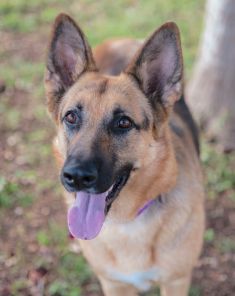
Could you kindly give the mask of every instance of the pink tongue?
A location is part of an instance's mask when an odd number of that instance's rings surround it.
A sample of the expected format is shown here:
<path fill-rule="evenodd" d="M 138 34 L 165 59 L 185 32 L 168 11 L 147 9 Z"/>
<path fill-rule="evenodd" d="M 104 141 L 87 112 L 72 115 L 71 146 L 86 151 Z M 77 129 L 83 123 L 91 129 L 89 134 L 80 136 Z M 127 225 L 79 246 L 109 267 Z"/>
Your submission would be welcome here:
<path fill-rule="evenodd" d="M 68 213 L 68 224 L 69 230 L 74 237 L 86 240 L 92 239 L 96 237 L 99 233 L 101 229 L 104 222 L 105 216 L 105 199 L 108 193 L 109 192 L 105 192 L 100 194 L 91 194 L 84 192 L 77 192 L 76 197 L 75 203 L 70 209 Z"/>

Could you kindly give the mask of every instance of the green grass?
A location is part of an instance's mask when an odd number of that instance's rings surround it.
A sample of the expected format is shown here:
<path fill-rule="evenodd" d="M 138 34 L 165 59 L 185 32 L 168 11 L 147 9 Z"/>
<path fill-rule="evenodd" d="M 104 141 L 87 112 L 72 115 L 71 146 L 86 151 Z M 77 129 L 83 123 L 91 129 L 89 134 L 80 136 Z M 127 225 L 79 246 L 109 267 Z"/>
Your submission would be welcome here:
<path fill-rule="evenodd" d="M 69 282 L 76 282 L 81 285 L 85 284 L 90 278 L 91 276 L 91 271 L 83 257 L 82 257 L 70 252 L 68 252 L 63 255 L 60 259 L 60 265 L 59 272 L 62 277 L 66 277 L 67 278 Z"/>
<path fill-rule="evenodd" d="M 58 12 L 57 12 L 59 8 L 55 9 L 49 7 L 53 5 L 59 6 L 62 9 L 61 5 L 67 1 L 60 1 L 60 5 L 58 5 L 58 1 L 52 0 L 45 1 L 43 0 L 35 0 L 31 1 L 23 0 L 16 0 L 12 1 L 2 0 L 0 3 L 0 29 L 4 29 L 9 31 L 12 30 L 18 32 L 26 32 L 26 33 L 35 31 L 39 26 L 45 22 L 52 21 Z"/>
<path fill-rule="evenodd" d="M 11 288 L 12 295 L 19 295 L 19 293 L 25 289 L 26 287 L 27 289 L 27 281 L 25 279 L 21 278 L 20 279 L 16 279 L 12 285 L 12 290 Z M 20 295 L 22 295 L 21 293 Z"/>
<path fill-rule="evenodd" d="M 21 120 L 21 112 L 18 110 L 14 108 L 11 109 L 6 111 L 8 112 L 4 113 L 4 116 L 6 120 L 4 124 L 9 129 L 15 130 L 19 125 Z M 6 110 L 6 108 L 3 108 L 3 110 Z M 0 114 L 3 113 L 3 112 L 0 111 Z"/>
<path fill-rule="evenodd" d="M 80 296 L 81 294 L 81 290 L 77 284 L 77 287 L 72 287 L 71 284 L 66 281 L 56 280 L 50 284 L 48 289 L 49 295 L 54 296 Z"/>
<path fill-rule="evenodd" d="M 216 198 L 222 193 L 227 193 L 227 195 L 230 198 L 235 200 L 235 194 L 234 190 L 235 186 L 235 176 L 234 172 L 235 162 L 235 154 L 228 155 L 224 155 L 216 152 L 216 150 L 210 145 L 204 141 L 202 143 L 202 154 L 201 156 L 206 176 L 207 184 L 206 183 L 207 194 L 209 198 Z"/>
<path fill-rule="evenodd" d="M 202 292 L 201 288 L 197 286 L 193 286 L 190 288 L 189 295 L 190 296 L 202 296 L 203 295 Z"/>
<path fill-rule="evenodd" d="M 198 46 L 198 41 L 202 26 L 202 20 L 204 5 L 204 1 L 188 1 L 184 0 L 180 1 L 150 0 L 145 1 L 129 0 L 121 0 L 111 1 L 107 0 L 97 1 L 84 0 L 78 1 L 71 1 L 69 6 L 65 0 L 61 1 L 52 0 L 48 1 L 39 0 L 29 1 L 24 0 L 10 1 L 3 0 L 0 4 L 0 29 L 24 33 L 43 31 L 48 31 L 52 24 L 56 15 L 62 12 L 70 13 L 79 23 L 87 34 L 92 45 L 95 45 L 107 38 L 125 36 L 140 38 L 146 38 L 159 26 L 170 19 L 178 23 L 182 33 L 182 40 L 184 52 L 185 63 L 187 70 L 191 68 Z"/>
<path fill-rule="evenodd" d="M 217 242 L 217 244 L 218 248 L 222 254 L 229 253 L 234 253 L 235 251 L 235 241 L 233 238 L 225 237 L 224 237 L 220 239 L 221 240 Z"/>
<path fill-rule="evenodd" d="M 10 208 L 18 206 L 25 207 L 27 207 L 31 205 L 33 201 L 33 197 L 30 195 L 26 193 L 25 194 L 19 184 L 7 180 L 3 177 L 0 177 L 0 210 L 6 208 Z"/>
<path fill-rule="evenodd" d="M 19 107 L 11 102 L 12 97 L 8 95 L 16 88 L 25 92 L 27 106 L 31 106 L 31 101 L 35 102 L 32 114 L 39 124 L 39 128 L 23 134 L 20 144 L 27 161 L 27 166 L 11 172 L 11 177 L 5 176 L 0 176 L 0 214 L 11 213 L 15 207 L 30 207 L 37 197 L 42 195 L 47 190 L 58 190 L 52 180 L 43 178 L 37 170 L 43 162 L 51 161 L 51 149 L 49 136 L 44 124 L 46 118 L 45 97 L 43 85 L 44 59 L 48 38 L 55 16 L 62 11 L 70 14 L 80 25 L 86 34 L 92 46 L 96 45 L 107 38 L 128 36 L 142 39 L 147 37 L 159 26 L 169 20 L 175 21 L 179 26 L 181 32 L 184 58 L 186 70 L 186 81 L 192 68 L 198 48 L 198 43 L 202 28 L 205 1 L 182 0 L 178 1 L 166 0 L 118 0 L 114 1 L 106 0 L 99 1 L 85 0 L 68 1 L 64 0 L 13 0 L 0 0 L 0 30 L 8 34 L 14 39 L 15 33 L 19 36 L 40 36 L 39 42 L 45 42 L 44 51 L 34 62 L 18 53 L 14 55 L 0 48 L 0 59 L 3 64 L 0 68 L 0 78 L 6 82 L 8 92 L 1 95 L 0 106 L 0 126 L 11 132 L 19 129 L 24 115 Z M 53 217 L 49 217 L 47 227 L 36 232 L 35 239 L 40 248 L 51 251 L 57 254 L 57 262 L 52 267 L 46 256 L 35 256 L 33 264 L 37 266 L 45 266 L 49 269 L 53 268 L 53 276 L 46 287 L 46 295 L 55 296 L 74 296 L 84 295 L 84 287 L 93 277 L 91 271 L 86 262 L 81 256 L 70 251 L 68 247 L 67 229 L 65 223 L 63 227 L 53 222 Z M 218 154 L 211 145 L 203 141 L 202 146 L 202 158 L 206 181 L 206 193 L 212 200 L 216 200 L 221 194 L 235 202 L 235 176 L 234 172 L 235 164 L 235 156 Z M 231 238 L 218 237 L 213 228 L 206 229 L 204 238 L 206 243 L 216 246 L 221 254 L 234 252 L 235 248 L 234 242 Z M 12 295 L 20 295 L 21 290 L 27 286 L 27 281 L 20 278 L 12 283 Z M 201 287 L 191 286 L 190 296 L 197 296 L 202 295 Z M 24 191 L 27 186 L 31 186 L 33 196 Z M 25 216 L 29 220 L 32 215 L 31 211 L 25 211 Z M 147 295 L 159 295 L 158 289 Z M 96 283 L 93 290 L 97 289 Z"/>
<path fill-rule="evenodd" d="M 43 230 L 42 230 L 38 232 L 36 236 L 38 243 L 41 246 L 49 246 L 50 242 L 50 238 L 48 234 Z"/>
<path fill-rule="evenodd" d="M 0 68 L 0 77 L 4 80 L 8 87 L 16 86 L 22 89 L 29 90 L 33 89 L 36 81 L 40 81 L 42 85 L 43 80 L 42 80 L 44 69 L 44 63 L 28 62 L 26 61 L 19 58 L 20 57 L 16 57 L 9 60 L 7 59 L 9 58 L 4 59 L 5 62 L 8 61 L 7 66 L 3 67 Z"/>
<path fill-rule="evenodd" d="M 211 228 L 210 228 L 206 230 L 204 234 L 204 238 L 205 242 L 210 243 L 212 243 L 214 241 L 215 237 L 215 233 L 213 229 Z"/>

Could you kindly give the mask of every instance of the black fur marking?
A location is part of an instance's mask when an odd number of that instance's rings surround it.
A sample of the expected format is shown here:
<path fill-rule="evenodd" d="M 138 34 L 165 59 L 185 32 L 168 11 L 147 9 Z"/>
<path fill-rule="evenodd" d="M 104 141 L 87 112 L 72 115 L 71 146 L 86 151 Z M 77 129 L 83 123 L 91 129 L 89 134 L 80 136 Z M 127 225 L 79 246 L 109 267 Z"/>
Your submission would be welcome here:
<path fill-rule="evenodd" d="M 117 157 L 115 152 L 112 148 L 109 143 L 102 141 L 102 135 L 98 132 L 97 136 L 96 137 L 93 141 L 90 151 L 90 153 L 88 157 L 92 159 L 96 163 L 98 170 L 97 190 L 100 192 L 104 192 L 113 184 L 115 176 L 114 175 L 114 168 L 116 167 Z"/>
<path fill-rule="evenodd" d="M 125 114 L 125 110 L 123 110 L 119 105 L 118 107 L 114 109 L 113 113 L 113 117 L 120 115 L 124 115 Z"/>
<path fill-rule="evenodd" d="M 184 131 L 178 126 L 171 121 L 169 122 L 171 123 L 169 123 L 172 130 L 175 134 L 181 138 L 184 137 Z"/>
<path fill-rule="evenodd" d="M 174 106 L 174 110 L 182 119 L 187 125 L 191 133 L 195 147 L 199 156 L 200 153 L 200 150 L 199 135 L 197 127 L 195 123 L 188 107 L 185 102 L 183 94 L 181 98 L 179 101 L 178 100 Z"/>
<path fill-rule="evenodd" d="M 106 90 L 108 85 L 108 79 L 104 79 L 99 85 L 99 90 L 98 91 L 101 96 L 104 92 L 105 93 Z"/>
<path fill-rule="evenodd" d="M 146 114 L 144 114 L 144 119 L 142 123 L 141 128 L 144 130 L 148 130 L 150 126 L 150 120 L 148 118 Z"/>

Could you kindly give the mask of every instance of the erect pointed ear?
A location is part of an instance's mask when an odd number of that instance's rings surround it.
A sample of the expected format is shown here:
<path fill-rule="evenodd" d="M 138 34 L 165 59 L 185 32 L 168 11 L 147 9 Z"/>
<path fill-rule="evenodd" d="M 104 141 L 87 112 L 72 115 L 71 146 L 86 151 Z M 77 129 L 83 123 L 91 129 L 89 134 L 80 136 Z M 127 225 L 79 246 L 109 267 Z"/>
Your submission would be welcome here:
<path fill-rule="evenodd" d="M 66 90 L 73 85 L 73 84 L 82 73 L 86 71 L 96 71 L 97 69 L 92 54 L 91 49 L 83 33 L 77 25 L 68 15 L 60 14 L 55 21 L 49 46 L 47 61 L 47 66 L 45 78 L 45 83 L 49 110 L 54 116 L 56 118 L 58 110 L 58 106 L 61 99 Z"/>
<path fill-rule="evenodd" d="M 138 82 L 145 95 L 149 98 L 152 105 L 155 106 L 157 102 L 161 102 L 166 108 L 172 106 L 176 100 L 180 97 L 182 86 L 183 66 L 182 59 L 182 55 L 179 32 L 177 25 L 173 21 L 165 24 L 152 34 L 152 36 L 148 39 L 127 68 L 125 72 L 134 76 Z"/>

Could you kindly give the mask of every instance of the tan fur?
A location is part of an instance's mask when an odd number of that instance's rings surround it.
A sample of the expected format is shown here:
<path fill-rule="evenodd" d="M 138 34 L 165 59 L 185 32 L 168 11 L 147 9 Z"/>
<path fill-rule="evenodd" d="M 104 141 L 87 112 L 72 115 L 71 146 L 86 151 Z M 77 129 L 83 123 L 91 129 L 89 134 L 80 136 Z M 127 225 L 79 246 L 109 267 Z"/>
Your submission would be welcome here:
<path fill-rule="evenodd" d="M 115 66 L 109 58 L 102 70 L 103 74 L 95 71 L 87 71 L 66 92 L 59 106 L 58 115 L 63 116 L 66 110 L 75 105 L 82 104 L 89 116 L 86 121 L 86 132 L 78 133 L 68 147 L 62 125 L 57 117 L 58 136 L 55 147 L 57 158 L 61 166 L 67 152 L 75 154 L 77 149 L 88 154 L 92 139 L 96 136 L 101 125 L 101 119 L 111 112 L 114 106 L 121 106 L 140 124 L 144 121 L 143 112 L 149 119 L 151 128 L 141 131 L 139 135 L 133 134 L 129 140 L 129 146 L 119 152 L 119 157 L 123 162 L 129 159 L 133 161 L 136 169 L 114 202 L 98 237 L 90 241 L 79 241 L 83 253 L 93 268 L 101 283 L 105 295 L 115 296 L 126 295 L 138 295 L 135 285 L 127 283 L 119 277 L 132 275 L 138 272 L 150 275 L 148 281 L 151 285 L 160 284 L 162 296 L 186 296 L 190 283 L 191 273 L 201 250 L 204 225 L 204 211 L 203 206 L 204 194 L 201 170 L 197 154 L 189 130 L 181 118 L 170 109 L 165 112 L 158 106 L 158 122 L 153 118 L 152 108 L 134 81 L 128 73 L 122 73 L 116 77 L 107 75 Z M 116 41 L 111 41 L 100 46 L 94 51 L 97 65 L 101 67 L 105 56 L 123 55 L 129 49 L 115 46 Z M 161 194 L 165 202 L 153 206 L 136 218 L 137 212 L 146 202 Z M 104 153 L 109 153 L 109 139 L 101 130 L 100 139 Z M 169 121 L 173 122 L 183 130 L 184 135 L 180 138 L 169 128 Z M 53 112 L 53 105 L 51 101 L 52 86 L 47 78 L 47 93 L 49 100 L 49 111 Z M 128 39 L 127 43 L 131 52 L 135 52 L 137 43 Z M 66 193 L 67 197 L 72 200 L 73 194 Z M 130 58 L 122 62 L 126 66 Z"/>
<path fill-rule="evenodd" d="M 95 48 L 93 52 L 96 63 L 98 68 L 104 73 L 112 75 L 116 75 L 120 73 L 120 71 L 126 67 L 131 59 L 137 51 L 143 42 L 141 41 L 125 38 L 127 39 L 117 39 L 109 40 L 99 45 Z M 123 51 L 123 48 L 127 48 L 129 51 Z"/>

